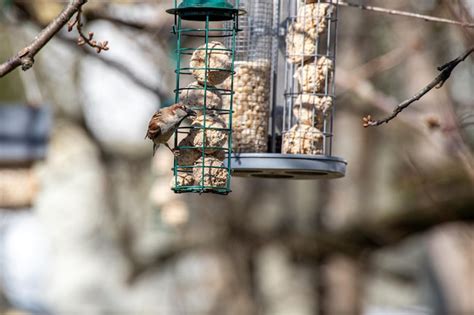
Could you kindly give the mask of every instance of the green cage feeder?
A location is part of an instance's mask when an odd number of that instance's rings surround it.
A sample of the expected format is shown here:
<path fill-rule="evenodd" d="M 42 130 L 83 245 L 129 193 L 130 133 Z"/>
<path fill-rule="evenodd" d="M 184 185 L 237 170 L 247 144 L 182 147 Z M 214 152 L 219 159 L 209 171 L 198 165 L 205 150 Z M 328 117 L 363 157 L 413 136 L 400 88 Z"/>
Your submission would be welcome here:
<path fill-rule="evenodd" d="M 174 176 L 172 188 L 176 193 L 213 193 L 226 195 L 230 192 L 232 141 L 233 84 L 236 34 L 239 30 L 238 23 L 238 15 L 245 13 L 239 9 L 238 0 L 234 3 L 221 0 L 185 0 L 178 4 L 176 0 L 174 7 L 166 11 L 176 17 L 172 32 L 177 36 L 176 49 L 176 78 L 175 103 L 179 102 L 196 111 L 198 115 L 190 125 L 178 128 L 175 139 L 175 146 L 179 152 L 175 158 L 173 169 Z"/>

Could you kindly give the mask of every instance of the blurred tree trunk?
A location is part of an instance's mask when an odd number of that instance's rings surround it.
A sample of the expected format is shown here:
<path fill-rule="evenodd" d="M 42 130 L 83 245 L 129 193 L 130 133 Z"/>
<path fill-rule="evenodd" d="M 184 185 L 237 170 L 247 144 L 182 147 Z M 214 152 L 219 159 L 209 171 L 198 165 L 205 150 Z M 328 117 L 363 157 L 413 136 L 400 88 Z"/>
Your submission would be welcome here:
<path fill-rule="evenodd" d="M 372 189 L 374 169 L 369 157 L 377 148 L 373 145 L 374 135 L 359 127 L 360 123 L 356 116 L 339 113 L 336 121 L 335 154 L 341 154 L 347 159 L 351 161 L 344 181 L 325 181 L 320 184 L 326 186 L 321 196 L 326 196 L 327 202 L 319 203 L 320 219 L 319 229 L 336 228 L 343 225 L 365 208 L 370 203 L 366 193 Z M 315 285 L 319 299 L 318 306 L 320 315 L 343 314 L 362 314 L 362 307 L 363 293 L 361 289 L 360 276 L 361 271 L 355 262 L 343 256 L 321 258 L 318 269 L 316 270 Z M 340 34 L 338 50 L 338 64 L 347 69 L 354 69 L 368 59 L 368 50 L 364 48 L 372 45 L 367 37 L 361 35 L 371 22 L 370 16 L 367 16 L 360 12 L 341 9 L 340 18 L 341 28 L 347 32 Z M 352 47 L 350 54 L 340 53 L 348 49 L 348 47 Z M 352 181 L 358 182 L 358 185 L 345 186 Z M 353 101 L 351 106 L 357 106 Z M 362 212 L 361 216 L 368 215 Z M 343 191 L 344 196 L 340 196 Z"/>

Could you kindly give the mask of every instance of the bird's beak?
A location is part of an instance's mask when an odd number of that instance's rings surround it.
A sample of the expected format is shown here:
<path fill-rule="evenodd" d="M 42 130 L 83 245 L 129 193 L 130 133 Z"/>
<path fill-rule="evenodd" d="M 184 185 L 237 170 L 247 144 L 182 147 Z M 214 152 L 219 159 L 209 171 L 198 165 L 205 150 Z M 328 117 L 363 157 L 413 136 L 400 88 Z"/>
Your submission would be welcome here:
<path fill-rule="evenodd" d="M 187 109 L 186 111 L 188 116 L 197 116 L 197 113 L 194 111 L 190 109 Z"/>

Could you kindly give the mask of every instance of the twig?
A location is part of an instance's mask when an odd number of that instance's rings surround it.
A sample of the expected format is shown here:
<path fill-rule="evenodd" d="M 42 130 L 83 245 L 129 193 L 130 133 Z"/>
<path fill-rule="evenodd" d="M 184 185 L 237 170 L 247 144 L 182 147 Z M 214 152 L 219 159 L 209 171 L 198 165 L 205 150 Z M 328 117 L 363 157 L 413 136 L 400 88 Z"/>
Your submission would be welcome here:
<path fill-rule="evenodd" d="M 401 16 L 409 17 L 431 22 L 445 23 L 449 24 L 456 25 L 468 28 L 474 28 L 474 24 L 465 22 L 442 18 L 419 14 L 411 12 L 389 9 L 379 7 L 363 5 L 339 0 L 338 4 L 342 6 L 358 8 L 359 9 L 387 14 Z"/>
<path fill-rule="evenodd" d="M 474 52 L 474 46 L 467 50 L 464 54 L 453 60 L 437 68 L 441 73 L 431 82 L 425 87 L 412 97 L 408 99 L 396 106 L 392 113 L 387 117 L 383 119 L 379 120 L 373 120 L 370 114 L 363 118 L 363 126 L 366 127 L 378 126 L 389 122 L 395 118 L 405 109 L 415 102 L 419 100 L 434 88 L 441 88 L 450 77 L 453 70 L 470 55 Z"/>
<path fill-rule="evenodd" d="M 51 23 L 38 34 L 30 45 L 20 50 L 16 55 L 0 65 L 0 77 L 2 77 L 9 73 L 21 65 L 22 70 L 25 71 L 31 68 L 34 63 L 34 57 L 60 30 L 81 8 L 88 0 L 72 0 L 66 7 Z"/>
<path fill-rule="evenodd" d="M 371 105 L 383 112 L 390 113 L 395 105 L 396 106 L 398 102 L 392 97 L 378 89 L 368 80 L 352 75 L 352 73 L 344 69 L 338 69 L 338 74 L 336 78 L 336 84 L 340 87 L 342 91 L 349 90 L 361 99 L 366 104 Z M 409 117 L 401 116 L 400 121 L 417 132 L 423 134 L 423 130 L 422 127 Z"/>
<path fill-rule="evenodd" d="M 80 7 L 77 12 L 75 20 L 68 23 L 68 30 L 70 33 L 75 25 L 79 35 L 77 42 L 79 46 L 86 44 L 91 47 L 95 49 L 98 54 L 103 50 L 105 51 L 109 50 L 108 41 L 98 42 L 92 38 L 94 37 L 94 32 L 89 32 L 87 37 L 84 33 L 82 28 L 83 26 L 81 18 L 82 16 L 82 11 Z"/>
<path fill-rule="evenodd" d="M 472 22 L 473 17 L 470 13 L 468 8 L 466 7 L 467 3 L 464 3 L 460 1 L 444 0 L 445 5 L 449 10 L 452 16 L 458 20 L 467 20 Z M 474 30 L 470 29 L 463 29 L 463 38 L 468 47 L 474 40 Z"/>
<path fill-rule="evenodd" d="M 104 64 L 110 67 L 115 69 L 121 73 L 135 84 L 140 87 L 151 92 L 162 100 L 169 98 L 169 93 L 164 90 L 163 88 L 157 87 L 147 82 L 141 78 L 129 68 L 125 66 L 121 63 L 111 59 L 107 59 L 98 54 L 93 52 L 89 49 L 88 49 L 83 45 L 81 45 L 78 51 L 84 54 L 95 58 L 100 61 Z M 77 46 L 77 41 L 72 38 L 70 38 L 64 33 L 58 32 L 55 37 L 60 40 L 69 45 Z M 45 27 L 32 15 L 28 15 L 28 17 L 34 25 L 40 28 Z"/>

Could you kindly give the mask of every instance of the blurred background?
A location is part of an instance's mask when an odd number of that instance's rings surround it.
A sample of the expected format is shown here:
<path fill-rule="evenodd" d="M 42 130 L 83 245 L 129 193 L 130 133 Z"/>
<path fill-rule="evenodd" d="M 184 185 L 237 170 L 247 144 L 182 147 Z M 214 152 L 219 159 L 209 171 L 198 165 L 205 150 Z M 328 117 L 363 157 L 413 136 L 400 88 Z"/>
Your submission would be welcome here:
<path fill-rule="evenodd" d="M 151 116 L 160 106 L 172 103 L 174 83 L 174 37 L 169 33 L 174 19 L 164 11 L 174 5 L 173 1 L 92 0 L 84 6 L 85 31 L 93 31 L 98 40 L 109 40 L 110 50 L 97 54 L 92 48 L 76 45 L 77 34 L 63 30 L 36 56 L 34 67 L 26 72 L 17 69 L 0 80 L 0 314 L 280 314 L 284 315 L 329 314 L 474 314 L 474 230 L 468 221 L 474 221 L 474 55 L 458 66 L 447 83 L 426 96 L 386 126 L 363 129 L 362 116 L 380 117 L 431 81 L 438 74 L 437 67 L 459 56 L 474 43 L 474 29 L 340 7 L 337 77 L 337 103 L 334 153 L 349 161 L 346 178 L 328 181 L 299 181 L 234 178 L 230 196 L 198 195 L 176 195 L 170 191 L 172 156 L 164 146 L 153 159 L 151 143 L 143 139 Z M 39 31 L 61 12 L 67 2 L 52 0 L 1 0 L 0 5 L 0 59 L 1 63 L 30 43 Z M 474 0 L 351 0 L 355 3 L 380 6 L 474 23 Z"/>

